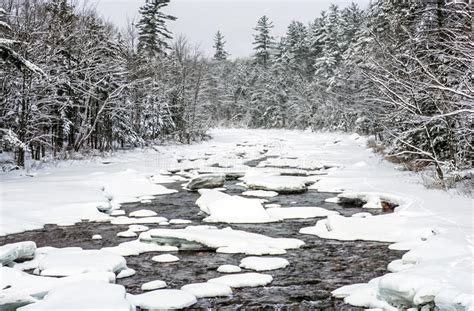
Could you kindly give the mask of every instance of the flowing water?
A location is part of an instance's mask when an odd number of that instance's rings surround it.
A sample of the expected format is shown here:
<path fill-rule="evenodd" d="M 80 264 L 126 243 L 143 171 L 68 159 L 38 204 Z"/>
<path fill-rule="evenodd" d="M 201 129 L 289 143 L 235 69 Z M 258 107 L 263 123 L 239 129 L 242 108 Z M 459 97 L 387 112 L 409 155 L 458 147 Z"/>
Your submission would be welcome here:
<path fill-rule="evenodd" d="M 274 237 L 291 237 L 303 240 L 306 244 L 302 249 L 288 250 L 287 254 L 279 256 L 285 258 L 290 262 L 290 266 L 278 270 L 263 272 L 273 276 L 273 282 L 264 287 L 235 289 L 233 296 L 221 298 L 201 299 L 191 309 L 221 309 L 316 310 L 360 310 L 344 304 L 342 300 L 332 298 L 330 292 L 339 287 L 350 284 L 364 282 L 387 273 L 386 266 L 389 262 L 400 257 L 400 252 L 389 250 L 387 243 L 356 241 L 345 242 L 321 239 L 315 236 L 298 234 L 299 228 L 315 225 L 316 219 L 308 220 L 289 220 L 282 222 L 266 224 L 231 224 L 232 228 L 258 233 Z M 125 286 L 128 292 L 135 294 L 141 293 L 140 286 L 146 282 L 159 279 L 167 282 L 169 288 L 177 288 L 190 283 L 203 282 L 222 275 L 216 271 L 217 267 L 224 264 L 238 265 L 245 254 L 221 254 L 210 251 L 180 251 L 177 255 L 181 261 L 173 263 L 155 263 L 150 258 L 158 253 L 149 253 L 126 257 L 128 266 L 138 271 L 134 276 L 116 281 Z M 127 225 L 113 225 L 109 223 L 82 222 L 70 227 L 60 227 L 50 224 L 42 230 L 31 231 L 0 238 L 0 245 L 19 241 L 32 240 L 36 242 L 38 247 L 45 246 L 65 247 L 76 246 L 86 249 L 98 249 L 102 247 L 113 246 L 132 239 L 117 238 L 116 234 L 127 229 Z M 180 183 L 165 186 L 181 191 L 174 194 L 159 196 L 150 203 L 146 204 L 139 203 L 123 204 L 122 208 L 128 213 L 140 209 L 150 209 L 169 219 L 178 218 L 192 220 L 194 225 L 199 224 L 204 217 L 195 204 L 199 194 L 182 190 Z M 324 199 L 335 196 L 331 194 L 309 191 L 303 194 L 291 195 L 282 195 L 269 199 L 269 203 L 275 203 L 284 206 L 317 206 L 337 211 L 346 216 L 362 211 L 362 208 L 325 203 Z M 228 194 L 240 194 L 244 189 L 236 185 L 235 181 L 228 181 L 226 185 Z M 90 240 L 93 234 L 102 234 L 103 240 Z M 187 225 L 172 225 L 168 228 L 182 228 Z M 216 224 L 222 228 L 230 225 L 224 224 Z M 370 210 L 374 215 L 382 212 Z M 146 225 L 152 229 L 159 225 Z"/>

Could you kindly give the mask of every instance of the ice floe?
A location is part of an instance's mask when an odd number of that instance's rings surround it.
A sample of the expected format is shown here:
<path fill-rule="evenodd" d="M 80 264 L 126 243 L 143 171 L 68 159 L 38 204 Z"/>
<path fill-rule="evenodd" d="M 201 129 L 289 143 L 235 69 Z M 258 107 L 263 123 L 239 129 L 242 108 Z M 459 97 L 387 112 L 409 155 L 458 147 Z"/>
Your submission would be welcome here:
<path fill-rule="evenodd" d="M 243 196 L 260 197 L 269 198 L 273 197 L 278 196 L 278 192 L 273 191 L 257 190 L 250 190 L 242 193 Z"/>
<path fill-rule="evenodd" d="M 152 261 L 153 261 L 161 263 L 166 263 L 175 262 L 179 261 L 179 257 L 169 254 L 161 254 L 163 255 L 159 255 L 152 257 Z"/>
<path fill-rule="evenodd" d="M 141 209 L 141 210 L 134 211 L 129 214 L 130 217 L 140 217 L 138 218 L 145 217 L 150 217 L 157 216 L 157 213 L 154 211 L 145 209 Z"/>

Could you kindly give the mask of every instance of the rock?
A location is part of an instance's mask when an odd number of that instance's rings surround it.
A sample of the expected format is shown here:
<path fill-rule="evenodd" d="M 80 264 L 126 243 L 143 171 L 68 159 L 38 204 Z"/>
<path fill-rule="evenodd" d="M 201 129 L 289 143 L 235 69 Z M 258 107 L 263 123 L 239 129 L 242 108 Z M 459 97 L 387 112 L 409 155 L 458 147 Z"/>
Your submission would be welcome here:
<path fill-rule="evenodd" d="M 225 179 L 225 174 L 204 174 L 206 175 L 201 175 L 193 178 L 190 181 L 187 185 L 187 188 L 192 191 L 197 191 L 198 189 L 205 188 L 215 188 L 222 187 L 224 184 L 226 177 Z"/>

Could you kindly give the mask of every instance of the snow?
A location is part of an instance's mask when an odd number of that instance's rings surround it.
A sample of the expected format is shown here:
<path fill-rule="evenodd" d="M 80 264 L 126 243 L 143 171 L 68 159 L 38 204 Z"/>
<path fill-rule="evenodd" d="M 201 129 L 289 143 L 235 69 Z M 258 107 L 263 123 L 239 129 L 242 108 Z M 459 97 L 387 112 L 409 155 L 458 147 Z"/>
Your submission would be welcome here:
<path fill-rule="evenodd" d="M 283 258 L 273 257 L 247 257 L 241 260 L 240 267 L 247 269 L 258 271 L 263 271 L 274 270 L 284 268 L 290 264 L 287 260 Z"/>
<path fill-rule="evenodd" d="M 320 217 L 325 217 L 331 215 L 335 215 L 340 214 L 335 211 L 331 211 L 323 208 L 317 207 L 283 207 L 281 208 L 267 208 L 266 212 L 274 218 L 285 219 L 300 219 Z"/>
<path fill-rule="evenodd" d="M 175 178 L 169 176 L 163 175 L 155 175 L 150 178 L 150 181 L 155 184 L 167 184 L 174 183 L 178 180 L 175 180 Z"/>
<path fill-rule="evenodd" d="M 65 248 L 67 249 L 57 249 L 47 252 L 43 258 L 39 261 L 38 270 L 39 274 L 43 276 L 66 276 L 90 272 L 111 272 L 118 273 L 122 270 L 127 268 L 125 259 L 121 256 L 108 252 L 100 250 L 93 250 L 71 249 Z"/>
<path fill-rule="evenodd" d="M 278 196 L 278 192 L 273 191 L 257 190 L 250 190 L 242 193 L 243 196 L 245 196 L 269 198 L 273 197 Z"/>
<path fill-rule="evenodd" d="M 239 176 L 245 171 L 244 181 L 281 186 L 280 181 L 288 177 L 291 185 L 298 185 L 315 191 L 336 193 L 360 199 L 370 207 L 379 207 L 379 202 L 387 199 L 398 205 L 393 213 L 375 216 L 353 217 L 330 215 L 325 219 L 317 221 L 313 227 L 303 228 L 302 233 L 314 234 L 327 239 L 380 241 L 394 243 L 390 248 L 410 251 L 390 267 L 393 273 L 378 281 L 363 285 L 346 296 L 346 302 L 362 307 L 393 309 L 388 303 L 400 299 L 413 302 L 415 298 L 425 301 L 429 298 L 441 309 L 472 309 L 472 287 L 471 281 L 473 256 L 472 252 L 474 239 L 472 199 L 453 192 L 425 188 L 418 173 L 400 171 L 367 148 L 365 138 L 351 139 L 349 135 L 338 133 L 305 133 L 297 131 L 265 130 L 211 130 L 213 140 L 189 146 L 158 146 L 156 150 L 120 152 L 110 158 L 110 164 L 105 166 L 99 161 L 94 160 L 58 162 L 57 167 L 48 166 L 27 177 L 14 173 L 2 175 L 0 182 L 0 196 L 2 200 L 0 207 L 0 236 L 40 228 L 47 224 L 72 224 L 82 221 L 112 221 L 117 224 L 143 224 L 142 219 L 110 217 L 120 209 L 120 203 L 141 201 L 144 196 L 164 195 L 175 191 L 153 183 L 150 176 L 165 169 L 174 172 L 189 168 L 208 168 L 219 163 L 230 166 L 237 153 L 243 152 L 248 159 L 261 157 L 262 145 L 277 141 L 277 148 L 271 146 L 265 156 L 278 155 L 275 159 L 269 158 L 260 164 L 262 168 L 253 175 L 247 174 L 249 169 L 242 166 L 243 159 L 236 159 L 234 168 L 228 168 Z M 241 252 L 251 255 L 255 253 L 272 255 L 286 253 L 286 246 L 301 247 L 293 242 L 277 243 L 262 240 L 246 233 L 230 238 L 220 230 L 211 236 L 210 229 L 198 229 L 204 232 L 179 232 L 179 237 L 191 243 L 205 242 L 204 246 L 223 252 Z M 146 251 L 170 251 L 178 248 L 133 240 L 108 249 L 118 253 L 131 255 Z M 272 166 L 283 166 L 314 174 L 313 170 L 324 170 L 325 175 L 309 177 L 281 176 L 285 173 L 278 168 L 271 176 Z M 210 216 L 208 205 L 220 198 L 228 198 L 225 193 L 214 191 L 205 196 L 203 191 L 197 205 Z M 235 146 L 244 139 L 250 140 L 242 151 Z M 195 161 L 186 160 L 178 164 L 176 160 L 182 155 L 182 159 L 201 158 Z M 224 174 L 225 169 L 211 167 L 215 172 Z M 156 224 L 167 220 L 159 218 L 149 222 Z M 195 177 L 195 173 L 185 173 L 186 178 Z M 212 149 L 214 155 L 202 157 Z M 317 177 L 319 181 L 308 187 Z M 98 207 L 110 214 L 99 212 Z M 218 209 L 226 209 L 221 205 L 217 205 Z M 222 218 L 229 216 L 222 212 Z"/>
<path fill-rule="evenodd" d="M 176 256 L 168 254 L 162 254 L 164 255 L 159 255 L 152 257 L 152 261 L 158 262 L 161 263 L 166 263 L 175 262 L 179 261 L 179 258 Z"/>
<path fill-rule="evenodd" d="M 218 229 L 211 227 L 195 227 L 191 226 L 184 229 L 154 229 L 140 234 L 140 240 L 149 242 L 150 244 L 159 243 L 168 244 L 172 246 L 178 246 L 182 249 L 203 249 L 203 247 L 214 249 L 218 252 L 223 253 L 242 253 L 250 255 L 273 255 L 286 253 L 286 249 L 293 249 L 298 248 L 304 245 L 303 241 L 297 239 L 277 238 L 273 238 L 258 234 L 238 230 L 234 230 L 230 228 Z"/>
<path fill-rule="evenodd" d="M 92 240 L 102 240 L 102 236 L 100 234 L 96 234 L 92 236 Z"/>
<path fill-rule="evenodd" d="M 197 301 L 195 296 L 185 291 L 180 290 L 168 289 L 160 289 L 137 295 L 131 295 L 130 299 L 134 304 L 142 309 L 151 310 L 179 309 L 188 307 L 196 303 Z"/>
<path fill-rule="evenodd" d="M 132 217 L 140 217 L 138 218 L 145 217 L 150 217 L 157 216 L 157 213 L 151 210 L 143 209 L 142 209 L 130 213 L 129 216 Z"/>
<path fill-rule="evenodd" d="M 182 287 L 181 286 L 181 290 L 188 292 L 193 295 L 197 298 L 208 298 L 217 297 L 228 296 L 232 295 L 232 290 L 230 286 L 224 284 L 214 283 L 207 283 L 199 283 L 189 284 Z"/>
<path fill-rule="evenodd" d="M 4 246 L 0 246 L 0 265 L 5 265 L 14 261 L 18 259 L 29 259 L 33 258 L 36 250 L 36 243 L 32 241 L 24 241 L 26 242 L 21 242 L 3 245 Z"/>
<path fill-rule="evenodd" d="M 216 278 L 211 279 L 207 282 L 227 285 L 233 288 L 253 287 L 264 286 L 272 282 L 273 279 L 271 275 L 258 273 L 243 273 L 239 274 L 235 274 L 227 275 Z"/>
<path fill-rule="evenodd" d="M 151 252 L 164 252 L 177 251 L 178 249 L 177 247 L 169 246 L 164 246 L 153 243 L 146 243 L 142 242 L 138 239 L 139 240 L 134 240 L 121 243 L 117 246 L 113 247 L 105 247 L 101 249 L 121 256 L 131 256 L 138 255 L 142 253 Z"/>
<path fill-rule="evenodd" d="M 147 291 L 159 289 L 167 287 L 167 283 L 161 280 L 154 280 L 156 281 L 152 281 L 142 284 L 141 289 L 143 291 Z"/>
<path fill-rule="evenodd" d="M 350 203 L 354 201 L 360 201 L 364 202 L 362 207 L 370 209 L 382 209 L 382 202 L 386 202 L 395 205 L 403 205 L 403 199 L 398 196 L 390 194 L 373 192 L 343 192 L 337 196 L 338 199 L 336 203 Z"/>
<path fill-rule="evenodd" d="M 260 199 L 250 199 L 237 196 L 231 196 L 216 190 L 200 190 L 201 196 L 196 202 L 202 211 L 210 215 L 203 221 L 210 222 L 239 223 L 265 223 L 279 221 L 269 215 L 264 208 Z"/>
<path fill-rule="evenodd" d="M 82 280 L 95 280 L 107 283 L 111 283 L 115 282 L 115 275 L 111 272 L 86 273 L 82 274 L 60 278 L 46 277 L 32 275 L 12 268 L 4 267 L 0 267 L 0 288 L 2 288 L 0 295 L 0 306 L 4 309 L 15 309 L 20 306 L 33 303 L 45 296 L 51 289 L 62 287 L 70 283 Z"/>
<path fill-rule="evenodd" d="M 129 230 L 125 231 L 119 232 L 117 234 L 118 237 L 127 238 L 133 238 L 138 236 L 138 234 L 136 232 Z"/>
<path fill-rule="evenodd" d="M 116 278 L 119 279 L 130 277 L 136 274 L 136 271 L 134 269 L 128 268 L 123 270 L 122 270 L 117 274 Z"/>
<path fill-rule="evenodd" d="M 127 230 L 134 232 L 141 232 L 149 230 L 149 227 L 142 225 L 129 225 L 129 229 Z"/>
<path fill-rule="evenodd" d="M 172 219 L 168 222 L 171 224 L 189 224 L 193 222 L 191 220 L 179 219 Z"/>
<path fill-rule="evenodd" d="M 217 268 L 218 273 L 219 272 L 224 273 L 236 273 L 241 272 L 241 268 L 239 266 L 233 265 L 222 265 Z"/>
<path fill-rule="evenodd" d="M 123 286 L 100 281 L 90 280 L 83 280 L 56 287 L 49 291 L 43 300 L 18 309 L 22 311 L 43 310 L 105 310 L 130 311 L 135 310 L 134 306 L 126 299 L 126 292 Z"/>

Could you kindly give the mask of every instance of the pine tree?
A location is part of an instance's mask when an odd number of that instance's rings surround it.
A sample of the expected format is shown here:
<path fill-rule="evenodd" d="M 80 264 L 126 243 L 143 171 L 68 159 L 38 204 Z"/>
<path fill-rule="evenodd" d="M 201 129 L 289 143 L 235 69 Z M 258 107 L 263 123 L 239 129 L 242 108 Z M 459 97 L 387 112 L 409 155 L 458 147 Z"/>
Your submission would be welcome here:
<path fill-rule="evenodd" d="M 214 44 L 215 51 L 214 58 L 215 60 L 222 61 L 226 60 L 229 53 L 224 49 L 226 41 L 224 41 L 224 37 L 220 31 L 217 31 L 216 35 L 215 33 Z"/>
<path fill-rule="evenodd" d="M 254 30 L 257 32 L 254 36 L 254 41 L 255 59 L 256 63 L 261 65 L 267 67 L 270 61 L 272 50 L 274 46 L 274 39 L 271 35 L 271 30 L 274 26 L 267 16 L 264 16 L 259 19 L 256 27 Z"/>
<path fill-rule="evenodd" d="M 145 5 L 140 8 L 141 18 L 137 26 L 139 35 L 138 52 L 142 55 L 152 58 L 162 55 L 165 55 L 167 51 L 171 48 L 168 42 L 173 38 L 171 32 L 167 29 L 166 24 L 167 21 L 172 21 L 176 20 L 176 17 L 162 13 L 162 10 L 169 4 L 170 0 L 147 0 Z"/>

